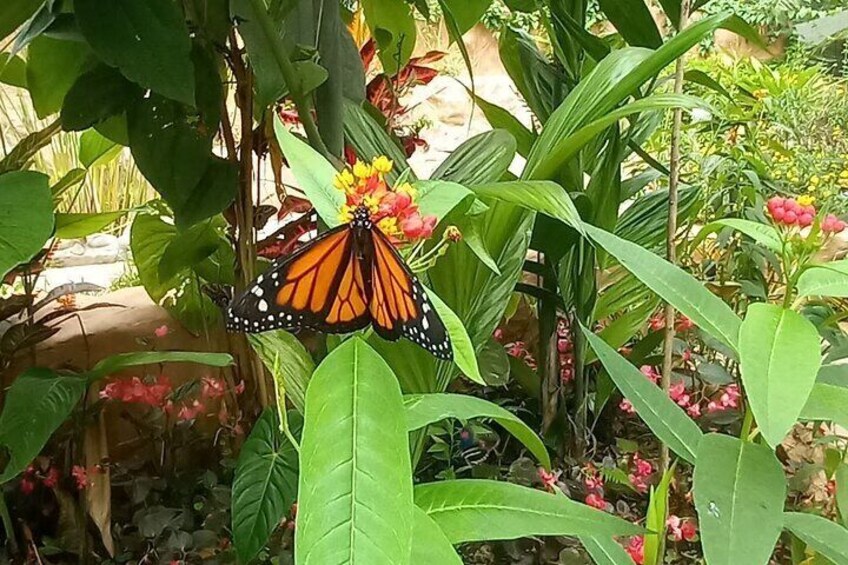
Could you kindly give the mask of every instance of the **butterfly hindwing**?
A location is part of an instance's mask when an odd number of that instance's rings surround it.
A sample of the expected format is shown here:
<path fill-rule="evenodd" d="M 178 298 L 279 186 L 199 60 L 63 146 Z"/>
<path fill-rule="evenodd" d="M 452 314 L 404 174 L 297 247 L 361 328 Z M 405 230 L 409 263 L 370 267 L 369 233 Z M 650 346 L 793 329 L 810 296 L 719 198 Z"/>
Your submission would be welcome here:
<path fill-rule="evenodd" d="M 422 347 L 437 357 L 448 360 L 452 359 L 452 348 L 446 328 L 436 312 L 424 288 L 406 265 L 394 247 L 377 228 L 371 230 L 373 245 L 373 257 L 371 263 L 371 281 L 372 293 L 369 306 L 373 325 L 377 334 L 386 339 L 394 341 L 403 336 Z"/>
<path fill-rule="evenodd" d="M 346 224 L 323 234 L 284 260 L 276 263 L 265 273 L 257 278 L 253 285 L 234 302 L 228 311 L 227 321 L 230 328 L 247 332 L 258 332 L 276 329 L 292 329 L 306 327 L 329 333 L 344 333 L 365 327 L 371 321 L 367 309 L 367 294 L 359 263 L 356 259 L 352 232 Z"/>

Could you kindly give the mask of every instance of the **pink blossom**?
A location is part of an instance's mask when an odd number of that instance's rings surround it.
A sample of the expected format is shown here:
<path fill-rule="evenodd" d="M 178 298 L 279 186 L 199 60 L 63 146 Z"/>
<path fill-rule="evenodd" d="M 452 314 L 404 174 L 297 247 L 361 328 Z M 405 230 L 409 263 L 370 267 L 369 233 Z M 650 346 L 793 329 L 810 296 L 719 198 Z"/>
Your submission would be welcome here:
<path fill-rule="evenodd" d="M 44 485 L 49 488 L 55 488 L 58 484 L 60 476 L 58 469 L 55 467 L 51 467 L 48 471 L 43 481 Z"/>
<path fill-rule="evenodd" d="M 593 492 L 586 496 L 585 501 L 587 505 L 595 508 L 603 511 L 606 507 L 606 502 L 603 496 L 597 493 Z"/>
<path fill-rule="evenodd" d="M 205 405 L 195 399 L 191 405 L 185 405 L 181 407 L 177 415 L 177 418 L 183 421 L 193 420 L 203 413 L 205 410 Z"/>
<path fill-rule="evenodd" d="M 619 404 L 619 409 L 627 414 L 635 414 L 636 411 L 632 404 L 629 400 L 625 398 Z"/>
<path fill-rule="evenodd" d="M 650 380 L 656 384 L 662 376 L 655 369 L 655 368 L 649 365 L 642 365 L 640 368 L 640 372 L 646 376 Z"/>
<path fill-rule="evenodd" d="M 554 472 L 550 472 L 545 469 L 541 467 L 537 470 L 540 480 L 547 491 L 555 492 L 556 484 L 561 474 L 561 471 Z"/>
<path fill-rule="evenodd" d="M 673 514 L 668 517 L 666 524 L 670 534 L 671 539 L 677 542 L 684 541 L 693 541 L 697 533 L 697 525 L 692 521 L 687 519 L 683 519 Z"/>
<path fill-rule="evenodd" d="M 201 395 L 205 398 L 215 399 L 223 397 L 226 393 L 226 384 L 222 378 L 202 377 L 202 384 Z"/>
<path fill-rule="evenodd" d="M 168 377 L 160 374 L 153 383 L 146 383 L 136 376 L 129 379 L 121 379 L 110 382 L 99 392 L 99 397 L 103 399 L 117 400 L 128 403 L 136 403 L 159 407 L 163 407 L 166 401 L 166 397 L 172 392 L 172 385 Z"/>
<path fill-rule="evenodd" d="M 635 536 L 630 539 L 628 545 L 625 546 L 625 550 L 634 562 L 638 565 L 644 565 L 644 536 Z"/>
<path fill-rule="evenodd" d="M 245 382 L 244 380 L 240 380 L 240 382 L 236 385 L 234 390 L 236 394 L 236 395 L 240 395 L 244 393 L 245 389 Z"/>
<path fill-rule="evenodd" d="M 829 213 L 824 219 L 821 224 L 821 228 L 824 233 L 839 233 L 843 231 L 846 227 L 846 223 L 834 215 Z"/>
<path fill-rule="evenodd" d="M 36 485 L 34 481 L 29 478 L 22 478 L 19 487 L 21 492 L 25 495 L 30 495 L 34 490 Z"/>
<path fill-rule="evenodd" d="M 167 324 L 163 324 L 155 329 L 154 331 L 154 335 L 158 338 L 162 338 L 169 334 L 170 333 L 170 329 Z"/>
<path fill-rule="evenodd" d="M 690 417 L 697 418 L 701 416 L 701 409 L 699 403 L 694 403 L 688 406 L 686 410 Z"/>
<path fill-rule="evenodd" d="M 75 479 L 77 490 L 83 490 L 89 486 L 88 474 L 86 468 L 78 465 L 74 465 L 72 469 L 71 475 Z"/>

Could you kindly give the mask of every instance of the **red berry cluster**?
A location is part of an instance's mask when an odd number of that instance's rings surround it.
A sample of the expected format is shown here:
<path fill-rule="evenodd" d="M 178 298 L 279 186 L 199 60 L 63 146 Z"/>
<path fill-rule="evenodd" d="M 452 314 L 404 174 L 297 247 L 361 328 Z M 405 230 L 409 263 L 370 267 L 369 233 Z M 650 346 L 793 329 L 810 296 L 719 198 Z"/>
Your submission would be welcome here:
<path fill-rule="evenodd" d="M 823 232 L 828 233 L 834 233 L 832 234 L 841 233 L 846 227 L 846 222 L 841 220 L 833 214 L 828 214 L 824 219 L 821 224 L 821 228 Z"/>
<path fill-rule="evenodd" d="M 567 319 L 559 318 L 557 325 L 557 348 L 559 359 L 560 375 L 561 381 L 564 385 L 574 379 L 574 346 L 569 325 Z"/>
<path fill-rule="evenodd" d="M 802 227 L 806 227 L 812 224 L 816 214 L 816 208 L 811 204 L 803 205 L 798 203 L 795 199 L 775 196 L 768 200 L 767 205 L 767 209 L 769 214 L 776 223 L 789 227 L 795 226 Z"/>

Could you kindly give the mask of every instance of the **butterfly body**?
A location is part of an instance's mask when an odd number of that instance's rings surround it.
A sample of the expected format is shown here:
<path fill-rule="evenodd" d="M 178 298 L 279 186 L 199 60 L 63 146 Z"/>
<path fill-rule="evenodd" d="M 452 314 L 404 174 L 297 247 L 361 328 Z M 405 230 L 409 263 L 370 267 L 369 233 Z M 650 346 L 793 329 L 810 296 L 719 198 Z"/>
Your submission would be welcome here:
<path fill-rule="evenodd" d="M 351 222 L 326 232 L 285 259 L 277 261 L 240 296 L 235 299 L 227 311 L 227 325 L 230 330 L 254 333 L 278 329 L 308 328 L 327 333 L 347 333 L 362 329 L 372 324 L 378 335 L 392 342 L 404 336 L 440 358 L 452 359 L 452 350 L 449 337 L 424 288 L 411 272 L 386 236 L 373 224 L 369 209 L 360 205 L 354 210 Z"/>

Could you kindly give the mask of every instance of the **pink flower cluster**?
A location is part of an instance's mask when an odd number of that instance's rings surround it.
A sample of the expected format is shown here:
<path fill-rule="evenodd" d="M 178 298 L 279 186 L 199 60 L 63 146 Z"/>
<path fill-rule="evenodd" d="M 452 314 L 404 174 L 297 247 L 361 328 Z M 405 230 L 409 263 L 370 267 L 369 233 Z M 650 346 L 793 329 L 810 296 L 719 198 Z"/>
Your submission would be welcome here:
<path fill-rule="evenodd" d="M 740 390 L 738 384 L 729 384 L 721 393 L 716 400 L 710 400 L 707 405 L 707 411 L 710 413 L 721 412 L 730 409 L 735 409 L 739 407 Z"/>
<path fill-rule="evenodd" d="M 812 224 L 816 214 L 816 208 L 811 204 L 801 204 L 794 199 L 775 196 L 768 200 L 767 205 L 768 213 L 777 224 L 789 227 L 797 226 L 800 227 L 806 227 Z"/>
<path fill-rule="evenodd" d="M 632 470 L 628 477 L 631 484 L 636 491 L 640 493 L 644 493 L 648 491 L 648 479 L 654 471 L 652 464 L 648 461 L 641 458 L 638 452 L 633 454 L 630 462 Z"/>
<path fill-rule="evenodd" d="M 625 550 L 634 562 L 638 565 L 644 565 L 644 536 L 635 536 L 630 538 L 628 543 L 625 547 Z"/>
<path fill-rule="evenodd" d="M 687 411 L 690 417 L 696 418 L 701 416 L 701 409 L 700 405 L 697 401 L 693 401 L 690 395 L 686 391 L 685 383 L 683 381 L 679 381 L 669 387 L 669 395 L 672 400 Z"/>
<path fill-rule="evenodd" d="M 675 319 L 675 323 L 674 328 L 677 333 L 684 333 L 694 328 L 695 326 L 694 322 L 685 315 L 678 313 Z M 665 327 L 665 316 L 664 312 L 658 312 L 651 317 L 649 321 L 649 326 L 652 331 L 659 331 Z"/>
<path fill-rule="evenodd" d="M 846 227 L 846 222 L 841 220 L 833 214 L 828 214 L 822 221 L 821 228 L 824 233 L 833 233 L 831 234 L 841 233 Z"/>
<path fill-rule="evenodd" d="M 679 517 L 673 514 L 668 517 L 666 524 L 669 532 L 669 538 L 676 542 L 684 541 L 691 542 L 696 540 L 697 536 L 697 525 L 693 520 Z"/>
<path fill-rule="evenodd" d="M 537 472 L 544 488 L 550 492 L 555 492 L 557 487 L 556 485 L 561 475 L 561 471 L 548 471 L 542 467 L 539 467 Z"/>
<path fill-rule="evenodd" d="M 100 391 L 99 396 L 103 399 L 116 400 L 127 403 L 143 404 L 160 408 L 164 407 L 173 389 L 170 379 L 164 375 L 160 375 L 152 382 L 146 382 L 138 377 L 116 380 L 109 383 Z"/>
<path fill-rule="evenodd" d="M 557 325 L 557 348 L 559 359 L 560 375 L 561 381 L 564 385 L 574 379 L 574 363 L 573 342 L 569 325 L 566 319 L 559 318 Z"/>
<path fill-rule="evenodd" d="M 33 493 L 39 481 L 44 487 L 52 489 L 58 487 L 61 476 L 59 469 L 55 466 L 50 466 L 46 472 L 41 472 L 33 465 L 29 465 L 23 472 L 19 485 L 20 491 L 25 495 L 29 495 Z M 75 464 L 70 475 L 75 479 L 75 484 L 78 490 L 84 490 L 89 484 L 85 468 Z"/>
<path fill-rule="evenodd" d="M 523 360 L 529 367 L 535 370 L 537 367 L 536 358 L 527 350 L 525 342 L 521 341 L 507 343 L 504 347 L 509 355 Z"/>
<path fill-rule="evenodd" d="M 587 493 L 585 500 L 586 504 L 600 510 L 606 510 L 607 503 L 604 497 L 604 479 L 597 471 L 593 464 L 588 464 L 584 470 L 585 475 L 584 479 L 584 483 Z"/>
<path fill-rule="evenodd" d="M 658 384 L 661 377 L 660 373 L 653 367 L 648 365 L 642 365 L 639 371 L 655 384 Z M 628 399 L 624 398 L 619 404 L 619 408 L 624 412 L 628 414 L 635 414 L 635 409 L 632 404 Z"/>

